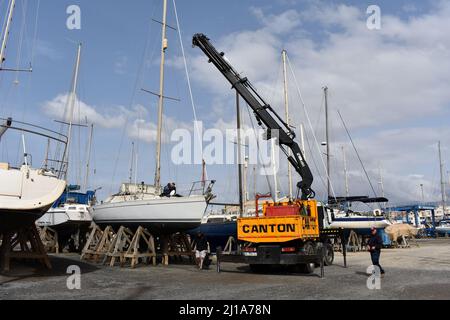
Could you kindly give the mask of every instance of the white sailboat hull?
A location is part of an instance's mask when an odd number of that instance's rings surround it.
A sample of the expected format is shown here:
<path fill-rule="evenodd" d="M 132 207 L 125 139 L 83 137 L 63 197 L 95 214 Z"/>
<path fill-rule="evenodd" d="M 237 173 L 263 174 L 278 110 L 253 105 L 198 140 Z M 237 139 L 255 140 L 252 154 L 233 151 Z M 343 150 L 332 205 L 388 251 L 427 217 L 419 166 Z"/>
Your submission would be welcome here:
<path fill-rule="evenodd" d="M 331 228 L 356 229 L 369 229 L 373 227 L 378 229 L 382 229 L 392 224 L 388 220 L 384 219 L 372 219 L 364 218 L 351 218 L 347 219 L 343 218 L 338 218 L 331 223 Z"/>
<path fill-rule="evenodd" d="M 0 231 L 7 231 L 16 229 L 34 222 L 42 216 L 62 194 L 66 187 L 66 182 L 42 170 L 32 169 L 25 165 L 20 169 L 11 169 L 4 165 L 0 169 Z"/>
<path fill-rule="evenodd" d="M 66 205 L 61 208 L 53 208 L 49 210 L 46 214 L 37 221 L 37 224 L 40 226 L 57 227 L 65 224 L 80 225 L 87 224 L 89 225 L 93 220 L 91 215 L 88 209 L 90 207 L 86 205 L 75 204 L 77 205 Z"/>
<path fill-rule="evenodd" d="M 99 225 L 110 225 L 114 227 L 124 226 L 132 228 L 140 226 L 146 227 L 155 234 L 162 234 L 180 232 L 195 228 L 201 224 L 201 221 L 207 207 L 207 204 L 204 196 L 191 196 L 189 197 L 173 197 L 169 198 L 161 197 L 145 200 L 130 200 L 126 201 L 105 203 L 91 208 L 91 212 L 95 223 Z"/>
<path fill-rule="evenodd" d="M 440 234 L 450 234 L 450 226 L 442 227 L 443 226 L 438 226 L 437 228 L 436 226 L 436 231 Z"/>

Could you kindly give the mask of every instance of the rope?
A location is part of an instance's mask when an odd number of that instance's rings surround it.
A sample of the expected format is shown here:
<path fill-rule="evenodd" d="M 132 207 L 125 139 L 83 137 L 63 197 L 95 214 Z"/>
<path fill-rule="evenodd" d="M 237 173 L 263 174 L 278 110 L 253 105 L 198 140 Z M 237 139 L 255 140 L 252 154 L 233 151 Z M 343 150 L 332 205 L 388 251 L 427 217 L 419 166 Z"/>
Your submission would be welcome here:
<path fill-rule="evenodd" d="M 314 133 L 314 130 L 312 126 L 311 120 L 309 116 L 301 91 L 291 63 L 290 60 L 289 56 L 287 54 L 287 59 L 290 70 L 293 76 L 294 81 L 297 89 L 298 94 L 304 110 L 307 119 L 315 141 L 318 152 L 319 152 L 320 155 L 321 153 L 317 137 Z M 323 159 L 323 157 L 320 157 L 324 168 L 326 173 L 327 178 L 330 182 L 331 189 L 334 197 L 336 198 L 336 196 L 333 185 L 331 182 L 331 180 L 328 172 L 327 167 Z"/>
<path fill-rule="evenodd" d="M 36 15 L 35 26 L 34 31 L 34 35 L 32 45 L 32 49 L 30 63 L 32 67 L 34 64 L 35 55 L 35 51 L 37 39 L 38 29 L 39 17 L 41 0 L 38 0 L 37 4 Z"/>
<path fill-rule="evenodd" d="M 137 89 L 143 81 L 144 64 L 149 51 L 150 43 L 150 36 L 152 28 L 152 23 L 150 22 L 149 24 L 147 41 L 143 52 L 141 61 L 136 78 L 133 93 L 131 98 L 130 105 L 131 107 L 135 102 Z M 119 145 L 118 152 L 114 164 L 113 174 L 111 178 L 111 182 L 109 188 L 109 194 L 112 194 L 112 188 L 113 188 L 117 172 L 119 162 L 123 147 L 125 135 L 128 128 L 128 123 L 130 118 L 130 114 L 127 114 L 126 121 L 122 133 Z M 136 154 L 139 154 L 140 144 L 140 126 L 138 126 L 138 137 L 136 145 Z M 154 43 L 150 57 L 152 58 L 154 53 L 156 49 L 156 43 Z M 153 8 L 152 16 L 157 8 L 156 4 Z M 136 167 L 136 171 L 138 170 Z"/>
<path fill-rule="evenodd" d="M 16 70 L 20 69 L 20 65 L 22 56 L 22 50 L 24 35 L 26 28 L 26 24 L 27 20 L 26 17 L 28 9 L 28 2 L 27 0 L 23 0 L 22 13 L 22 17 L 23 21 L 22 22 L 21 29 L 18 41 L 18 52 L 16 62 Z M 19 73 L 21 72 L 15 72 L 16 77 L 15 78 L 15 84 L 17 84 L 19 80 Z"/>
<path fill-rule="evenodd" d="M 256 138 L 258 153 L 258 157 L 261 162 L 262 162 L 261 150 L 259 141 L 255 127 L 253 119 L 251 115 L 250 108 L 248 104 L 246 104 L 248 113 L 252 127 L 253 130 Z M 269 186 L 269 190 L 274 190 L 274 188 L 272 188 L 272 185 L 269 178 L 269 174 L 267 173 L 266 166 L 262 165 L 267 182 L 268 186 Z M 273 196 L 275 200 L 276 195 L 277 194 L 275 194 L 277 190 L 276 189 L 274 194 L 273 192 Z"/>
<path fill-rule="evenodd" d="M 182 53 L 184 65 L 185 72 L 188 86 L 192 108 L 195 124 L 195 130 L 197 134 L 197 137 L 202 146 L 203 146 L 203 142 L 198 124 L 198 120 L 197 115 L 196 108 L 193 95 L 192 87 L 189 73 L 187 63 L 182 36 L 179 20 L 177 8 L 176 4 L 176 0 L 173 0 L 174 10 L 176 21 L 178 34 Z M 202 158 L 203 156 L 203 147 L 202 148 Z M 207 176 L 207 170 L 205 167 L 206 174 Z"/>
<path fill-rule="evenodd" d="M 354 142 L 352 138 L 344 120 L 339 110 L 337 111 L 345 129 L 353 147 L 355 151 L 363 169 L 371 188 L 375 196 L 376 198 L 377 196 L 377 194 L 373 185 L 366 169 Z"/>

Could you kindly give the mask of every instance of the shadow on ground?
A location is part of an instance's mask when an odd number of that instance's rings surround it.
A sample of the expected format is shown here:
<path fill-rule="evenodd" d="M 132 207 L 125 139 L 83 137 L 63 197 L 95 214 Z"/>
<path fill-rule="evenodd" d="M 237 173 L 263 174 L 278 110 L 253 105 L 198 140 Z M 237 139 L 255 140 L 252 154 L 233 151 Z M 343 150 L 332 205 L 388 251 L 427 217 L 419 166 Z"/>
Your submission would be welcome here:
<path fill-rule="evenodd" d="M 0 286 L 5 284 L 22 280 L 29 278 L 52 277 L 59 277 L 68 275 L 67 271 L 69 266 L 77 266 L 81 269 L 81 273 L 84 274 L 94 272 L 99 269 L 99 268 L 91 264 L 76 260 L 60 256 L 49 256 L 52 267 L 51 271 L 44 267 L 41 263 L 34 261 L 11 261 L 11 271 L 4 273 L 0 273 Z"/>

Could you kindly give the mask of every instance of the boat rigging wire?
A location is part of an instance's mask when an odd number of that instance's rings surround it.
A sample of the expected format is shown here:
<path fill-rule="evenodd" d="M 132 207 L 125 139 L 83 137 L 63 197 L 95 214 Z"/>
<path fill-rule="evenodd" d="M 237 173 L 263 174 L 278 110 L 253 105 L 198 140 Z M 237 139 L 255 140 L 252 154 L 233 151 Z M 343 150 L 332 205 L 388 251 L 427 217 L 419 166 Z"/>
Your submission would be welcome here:
<path fill-rule="evenodd" d="M 345 130 L 356 153 L 356 154 L 363 169 L 370 186 L 376 198 L 378 197 L 375 189 L 372 183 L 364 164 L 357 149 L 352 137 L 344 120 L 340 111 L 338 109 L 337 112 L 341 120 Z"/>
<path fill-rule="evenodd" d="M 191 103 L 194 119 L 195 126 L 194 130 L 196 131 L 197 137 L 202 148 L 201 147 L 202 155 L 203 159 L 203 141 L 200 130 L 198 126 L 198 121 L 196 107 L 194 99 L 192 87 L 188 67 L 182 36 L 181 28 L 179 20 L 178 12 L 175 0 L 173 0 L 174 11 L 177 27 L 177 33 L 178 35 L 182 53 L 185 73 L 190 97 Z M 205 167 L 206 174 L 207 176 L 207 170 Z"/>
<path fill-rule="evenodd" d="M 312 133 L 316 144 L 317 149 L 320 155 L 321 154 L 322 154 L 317 138 L 317 137 L 314 132 L 308 110 L 307 111 L 306 105 L 301 92 L 299 84 L 292 65 L 290 60 L 289 55 L 287 55 L 287 59 L 290 70 L 292 74 L 297 91 L 298 94 L 301 102 Z M 333 184 L 329 175 L 326 165 L 322 156 L 320 158 L 322 162 L 323 166 L 325 170 L 327 179 L 330 181 L 330 185 L 333 196 L 336 198 L 336 195 L 334 189 Z"/>
<path fill-rule="evenodd" d="M 246 103 L 248 113 L 253 131 L 255 135 L 257 145 L 258 153 L 258 157 L 260 162 L 262 163 L 262 159 L 261 152 L 260 144 L 254 122 L 250 110 L 250 106 Z M 273 190 L 272 185 L 269 178 L 270 174 L 269 175 L 267 171 L 265 165 L 263 165 L 264 175 L 266 178 L 267 183 L 269 187 L 269 190 Z M 271 196 L 274 198 L 275 201 L 275 194 Z"/>
<path fill-rule="evenodd" d="M 147 40 L 142 55 L 141 62 L 139 66 L 132 95 L 130 103 L 130 108 L 135 104 L 138 87 L 142 87 L 141 85 L 143 82 L 143 76 L 145 69 L 145 65 L 150 48 L 150 36 L 152 29 L 153 21 L 150 21 L 147 34 Z M 122 152 L 124 141 L 125 136 L 128 128 L 128 123 L 130 119 L 131 113 L 127 113 L 125 124 L 123 128 L 118 151 L 114 164 L 113 173 L 111 178 L 111 182 L 109 188 L 109 194 L 112 194 L 118 167 L 120 158 Z M 138 155 L 139 154 L 140 144 L 140 127 L 139 122 L 135 122 L 138 131 L 137 146 L 136 146 Z M 152 61 L 157 45 L 154 41 L 151 52 L 149 61 Z M 152 15 L 153 16 L 159 6 L 154 5 Z M 140 109 L 138 113 L 139 118 L 141 118 Z M 138 171 L 137 167 L 135 171 Z"/>

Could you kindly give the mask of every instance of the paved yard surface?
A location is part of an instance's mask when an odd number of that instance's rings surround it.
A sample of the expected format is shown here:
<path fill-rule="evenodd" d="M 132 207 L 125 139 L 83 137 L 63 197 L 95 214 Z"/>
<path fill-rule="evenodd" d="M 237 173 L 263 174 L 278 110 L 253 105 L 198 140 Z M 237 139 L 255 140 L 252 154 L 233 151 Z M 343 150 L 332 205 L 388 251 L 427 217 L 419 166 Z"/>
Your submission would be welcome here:
<path fill-rule="evenodd" d="M 52 258 L 53 270 L 47 271 L 28 265 L 14 265 L 14 269 L 9 275 L 0 275 L 0 299 L 181 299 L 344 299 L 450 299 L 450 239 L 440 239 L 438 240 L 424 240 L 419 242 L 420 246 L 407 249 L 383 250 L 381 263 L 388 273 L 382 280 L 380 290 L 368 290 L 366 283 L 368 277 L 365 272 L 370 263 L 369 253 L 350 253 L 348 258 L 349 268 L 342 268 L 343 260 L 341 255 L 337 252 L 335 265 L 325 269 L 325 278 L 321 279 L 316 275 L 303 275 L 281 270 L 273 274 L 252 274 L 245 265 L 223 264 L 224 272 L 218 275 L 212 265 L 211 270 L 199 271 L 192 265 L 150 266 L 144 266 L 134 269 L 100 266 L 81 262 L 78 255 L 66 255 Z M 81 290 L 68 290 L 67 285 L 67 268 L 71 265 L 77 265 L 82 269 Z"/>

